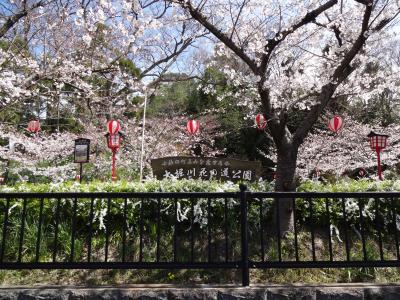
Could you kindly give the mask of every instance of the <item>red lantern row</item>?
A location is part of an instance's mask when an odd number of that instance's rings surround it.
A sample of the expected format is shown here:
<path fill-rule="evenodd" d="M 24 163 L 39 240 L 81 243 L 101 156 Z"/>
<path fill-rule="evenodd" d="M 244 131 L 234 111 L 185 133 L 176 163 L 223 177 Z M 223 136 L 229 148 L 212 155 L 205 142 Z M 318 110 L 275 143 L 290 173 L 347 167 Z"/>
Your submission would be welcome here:
<path fill-rule="evenodd" d="M 199 129 L 200 126 L 199 121 L 195 120 L 189 120 L 187 123 L 187 132 L 191 135 L 193 135 L 197 133 Z M 267 119 L 264 114 L 257 114 L 256 118 L 255 119 L 257 127 L 260 130 L 264 130 L 267 125 L 268 120 Z"/>
<path fill-rule="evenodd" d="M 329 129 L 336 133 L 342 128 L 343 122 L 342 117 L 336 116 L 329 121 Z M 264 130 L 267 125 L 267 120 L 264 114 L 257 114 L 255 119 L 256 125 L 259 130 Z M 199 129 L 199 121 L 195 120 L 189 120 L 187 124 L 187 130 L 189 134 L 193 135 L 197 133 Z M 115 120 L 110 120 L 107 124 L 107 129 L 110 134 L 115 134 L 119 132 L 120 128 L 120 123 Z M 28 123 L 28 127 L 27 129 L 29 132 L 36 133 L 40 130 L 40 122 L 37 120 L 32 120 Z"/>
<path fill-rule="evenodd" d="M 200 123 L 199 125 L 199 121 L 195 120 L 189 120 L 187 123 L 187 132 L 191 135 L 193 135 L 197 133 L 199 129 Z M 256 125 L 259 130 L 264 130 L 267 125 L 268 120 L 267 119 L 264 114 L 257 114 L 256 118 L 255 119 Z"/>
<path fill-rule="evenodd" d="M 334 116 L 329 122 L 329 129 L 334 132 L 337 133 L 339 132 L 343 125 L 343 121 L 341 117 L 339 116 Z M 256 125 L 259 130 L 263 130 L 266 128 L 268 120 L 267 119 L 264 114 L 260 114 L 262 113 L 258 114 L 257 113 L 255 120 Z"/>

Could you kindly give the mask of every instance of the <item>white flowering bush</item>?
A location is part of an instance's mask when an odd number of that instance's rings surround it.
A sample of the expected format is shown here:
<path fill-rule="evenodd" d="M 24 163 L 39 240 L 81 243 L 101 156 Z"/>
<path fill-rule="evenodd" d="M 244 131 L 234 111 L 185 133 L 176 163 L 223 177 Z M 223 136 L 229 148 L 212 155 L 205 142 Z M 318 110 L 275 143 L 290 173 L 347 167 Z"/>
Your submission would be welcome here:
<path fill-rule="evenodd" d="M 61 183 L 39 184 L 22 183 L 11 186 L 4 185 L 0 187 L 0 192 L 7 193 L 23 193 L 27 192 L 42 193 L 50 192 L 59 193 L 80 192 L 85 193 L 96 192 L 127 193 L 190 192 L 239 192 L 239 185 L 231 182 L 226 182 L 195 180 L 163 180 L 149 179 L 143 182 L 130 182 L 126 181 L 110 182 L 94 181 L 86 184 L 82 184 L 72 181 Z M 360 180 L 353 180 L 347 179 L 334 184 L 326 184 L 309 180 L 302 182 L 298 188 L 298 192 L 347 192 L 351 193 L 362 192 L 373 192 L 400 191 L 400 180 L 374 181 L 366 179 Z M 347 218 L 351 222 L 359 222 L 359 205 L 357 200 L 349 198 L 345 200 Z M 312 203 L 316 221 L 324 223 L 324 219 L 326 212 L 325 199 L 313 199 Z M 374 199 L 364 199 L 363 204 L 363 216 L 369 221 L 373 221 L 375 214 L 375 204 Z M 246 183 L 250 192 L 268 192 L 273 190 L 273 184 L 263 181 L 253 183 Z M 299 199 L 297 202 L 298 218 L 305 222 L 309 216 L 309 201 Z M 334 201 L 331 199 L 332 204 L 335 208 L 331 211 L 338 216 L 343 218 L 340 198 Z M 184 208 L 187 201 L 183 200 L 183 204 L 179 204 L 178 211 L 178 220 L 187 219 L 187 208 Z M 196 207 L 196 213 L 205 216 L 205 201 L 199 201 L 201 205 Z M 222 204 L 221 200 L 211 203 L 213 205 Z M 196 216 L 197 220 L 201 220 L 200 216 Z M 170 208 L 169 204 L 164 207 Z M 120 201 L 118 205 L 123 205 Z M 85 209 L 83 205 L 81 209 Z"/>
<path fill-rule="evenodd" d="M 132 182 L 124 181 L 111 182 L 95 181 L 80 184 L 79 182 L 73 181 L 58 183 L 41 184 L 21 183 L 12 186 L 0 185 L 0 192 L 35 192 L 39 193 L 44 192 L 235 192 L 239 191 L 239 186 L 231 182 L 227 182 L 223 183 L 216 181 L 190 180 L 162 180 L 150 179 L 143 182 L 133 181 Z M 269 184 L 265 182 L 259 182 L 261 183 L 250 184 L 250 186 L 254 187 L 258 190 L 269 190 L 270 188 Z"/>
<path fill-rule="evenodd" d="M 11 241 L 18 241 L 22 213 L 25 206 L 27 212 L 25 225 L 30 228 L 37 228 L 37 220 L 42 210 L 42 226 L 47 234 L 54 235 L 54 223 L 58 220 L 59 249 L 58 253 L 59 257 L 64 257 L 69 250 L 72 226 L 74 218 L 79 230 L 76 237 L 77 249 L 77 259 L 84 251 L 83 246 L 87 244 L 88 226 L 90 225 L 93 242 L 93 255 L 103 255 L 105 233 L 110 235 L 110 246 L 114 247 L 115 255 L 119 255 L 121 250 L 121 232 L 125 232 L 131 244 L 137 243 L 137 238 L 141 231 L 146 237 L 146 241 L 152 241 L 156 240 L 159 225 L 162 233 L 162 246 L 167 249 L 171 244 L 170 239 L 176 227 L 182 235 L 194 225 L 196 234 L 203 235 L 207 230 L 210 214 L 213 221 L 223 218 L 222 206 L 228 205 L 228 219 L 233 224 L 238 224 L 236 212 L 239 204 L 236 198 L 223 198 L 211 199 L 200 197 L 192 200 L 184 197 L 175 200 L 166 196 L 160 199 L 149 194 L 144 198 L 135 198 L 134 194 L 128 197 L 119 197 L 115 193 L 111 199 L 105 194 L 99 195 L 89 198 L 82 195 L 77 199 L 70 193 L 81 192 L 112 192 L 116 193 L 141 192 L 239 192 L 239 186 L 230 182 L 222 183 L 197 180 L 164 180 L 160 181 L 151 179 L 144 182 L 132 182 L 122 181 L 111 183 L 97 181 L 86 184 L 81 184 L 74 182 L 39 184 L 22 183 L 11 186 L 0 186 L 0 193 L 33 192 L 43 193 L 50 192 L 54 195 L 60 192 L 64 193 L 60 199 L 56 196 L 43 199 L 29 199 L 25 200 L 12 198 L 8 203 L 4 200 L 0 202 L 0 211 L 4 211 L 8 205 L 9 230 L 8 235 Z M 17 242 L 10 242 L 6 250 L 6 255 L 10 260 L 15 259 L 19 247 Z M 258 190 L 270 190 L 269 183 L 260 182 L 251 184 L 251 189 Z M 53 245 L 49 237 L 43 251 L 43 257 L 49 256 L 45 249 L 52 249 Z M 27 239 L 25 243 L 29 244 L 28 248 L 34 247 L 36 241 Z M 0 222 L 4 222 L 4 214 L 0 214 Z M 157 223 L 157 211 L 160 215 L 160 224 Z M 137 255 L 137 251 L 129 255 Z M 24 255 L 29 256 L 29 251 Z"/>

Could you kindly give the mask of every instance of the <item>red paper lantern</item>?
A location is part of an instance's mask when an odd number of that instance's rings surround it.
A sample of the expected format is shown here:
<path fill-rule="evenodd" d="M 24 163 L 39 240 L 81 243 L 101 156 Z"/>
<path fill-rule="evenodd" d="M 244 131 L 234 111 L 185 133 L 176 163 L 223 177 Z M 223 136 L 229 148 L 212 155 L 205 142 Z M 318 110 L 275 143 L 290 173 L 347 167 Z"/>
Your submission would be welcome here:
<path fill-rule="evenodd" d="M 342 118 L 339 116 L 334 116 L 329 122 L 329 129 L 335 133 L 336 133 L 342 128 L 343 122 Z"/>
<path fill-rule="evenodd" d="M 108 120 L 107 127 L 108 133 L 113 134 L 115 134 L 119 132 L 120 128 L 120 123 L 118 121 L 114 120 L 110 120 L 109 122 Z"/>
<path fill-rule="evenodd" d="M 192 135 L 196 134 L 199 129 L 199 121 L 195 120 L 189 120 L 187 124 L 187 129 L 188 133 Z"/>
<path fill-rule="evenodd" d="M 40 122 L 37 120 L 32 120 L 28 122 L 28 125 L 27 130 L 32 133 L 38 133 L 36 132 L 40 131 Z"/>
<path fill-rule="evenodd" d="M 257 115 L 255 119 L 257 127 L 260 130 L 264 130 L 267 125 L 267 120 L 264 114 L 257 114 Z"/>

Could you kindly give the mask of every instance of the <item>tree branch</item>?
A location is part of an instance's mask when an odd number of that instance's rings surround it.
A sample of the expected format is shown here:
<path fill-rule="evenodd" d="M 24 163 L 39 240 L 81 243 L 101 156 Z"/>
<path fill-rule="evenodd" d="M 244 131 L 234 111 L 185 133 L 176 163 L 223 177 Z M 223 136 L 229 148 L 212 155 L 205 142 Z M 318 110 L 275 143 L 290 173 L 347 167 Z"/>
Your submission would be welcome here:
<path fill-rule="evenodd" d="M 382 20 L 373 28 L 372 27 L 372 31 L 379 31 L 381 30 L 392 21 L 398 16 L 400 15 L 400 8 L 392 17 L 388 18 L 386 18 Z"/>
<path fill-rule="evenodd" d="M 0 29 L 0 38 L 2 38 L 18 21 L 28 15 L 29 12 L 34 9 L 38 7 L 43 6 L 43 1 L 40 1 L 32 5 L 28 10 L 25 6 L 24 9 L 17 13 L 12 16 L 10 16 Z"/>
<path fill-rule="evenodd" d="M 189 38 L 189 39 L 184 41 L 182 40 L 176 43 L 174 50 L 171 54 L 168 55 L 163 58 L 156 61 L 141 73 L 140 76 L 141 78 L 145 76 L 152 70 L 158 66 L 169 61 L 175 57 L 181 54 L 184 50 L 188 48 L 194 40 L 193 38 Z M 178 46 L 183 45 L 180 47 Z"/>
<path fill-rule="evenodd" d="M 350 64 L 355 57 L 361 50 L 364 45 L 367 38 L 366 32 L 368 31 L 368 26 L 372 11 L 372 5 L 366 4 L 360 33 L 357 39 L 349 50 L 333 73 L 331 81 L 322 87 L 321 91 L 318 96 L 317 104 L 314 105 L 306 117 L 300 124 L 295 132 L 293 139 L 294 144 L 297 146 L 301 145 L 301 144 L 320 115 L 330 101 L 338 85 L 346 79 L 355 70 Z M 371 1 L 365 0 L 369 3 Z"/>
<path fill-rule="evenodd" d="M 338 42 L 339 47 L 341 47 L 343 45 L 343 41 L 341 37 L 340 36 L 341 32 L 338 26 L 334 25 L 330 28 L 329 27 L 328 25 L 320 23 L 316 21 L 313 21 L 314 25 L 315 23 L 316 25 L 327 29 L 332 29 Z"/>
<path fill-rule="evenodd" d="M 237 45 L 231 38 L 220 30 L 214 25 L 198 10 L 194 8 L 190 2 L 183 0 L 176 0 L 180 5 L 189 12 L 192 17 L 201 24 L 216 37 L 229 48 L 239 57 L 247 64 L 254 74 L 259 74 L 259 70 L 257 65 L 255 61 L 246 54 L 244 50 Z"/>
<path fill-rule="evenodd" d="M 315 20 L 319 15 L 327 10 L 337 4 L 338 0 L 330 0 L 314 10 L 307 13 L 299 22 L 288 29 L 277 33 L 274 38 L 267 40 L 265 48 L 265 52 L 263 55 L 261 60 L 260 71 L 263 75 L 265 73 L 268 63 L 270 57 L 273 51 L 287 36 L 303 26 Z"/>
<path fill-rule="evenodd" d="M 231 34 L 229 38 L 230 39 L 232 40 L 233 36 L 233 35 L 236 31 L 236 27 L 243 9 L 247 2 L 247 0 L 244 0 L 240 7 L 239 11 L 234 22 L 233 21 L 233 26 Z"/>

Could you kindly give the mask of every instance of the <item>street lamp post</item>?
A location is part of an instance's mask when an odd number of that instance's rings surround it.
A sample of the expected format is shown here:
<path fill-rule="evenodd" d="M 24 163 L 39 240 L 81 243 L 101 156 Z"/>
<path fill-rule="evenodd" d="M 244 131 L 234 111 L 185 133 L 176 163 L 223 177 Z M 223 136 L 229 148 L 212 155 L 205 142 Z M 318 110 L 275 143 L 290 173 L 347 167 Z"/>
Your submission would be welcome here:
<path fill-rule="evenodd" d="M 142 133 L 141 147 L 140 166 L 140 183 L 143 179 L 143 175 L 144 161 L 143 163 L 144 157 L 144 152 L 145 134 L 146 118 L 147 100 L 148 96 L 147 87 L 144 92 L 144 109 L 143 114 Z"/>
<path fill-rule="evenodd" d="M 377 155 L 378 167 L 378 176 L 380 180 L 383 180 L 382 175 L 381 163 L 380 158 L 380 153 L 387 145 L 387 140 L 389 136 L 387 135 L 374 133 L 372 130 L 368 135 L 369 140 L 371 149 L 376 151 Z"/>
<path fill-rule="evenodd" d="M 108 148 L 110 148 L 112 152 L 112 181 L 114 181 L 117 179 L 115 163 L 116 163 L 116 154 L 121 145 L 122 137 L 122 133 L 119 132 L 120 128 L 120 124 L 118 121 L 114 120 L 110 120 L 107 124 L 108 133 L 105 135 L 107 140 L 107 144 Z"/>
<path fill-rule="evenodd" d="M 108 148 L 110 148 L 112 152 L 112 181 L 114 181 L 117 179 L 116 168 L 116 154 L 118 151 L 121 145 L 122 137 L 122 133 L 118 132 L 113 134 L 108 133 L 105 135 L 107 140 L 107 144 Z"/>

